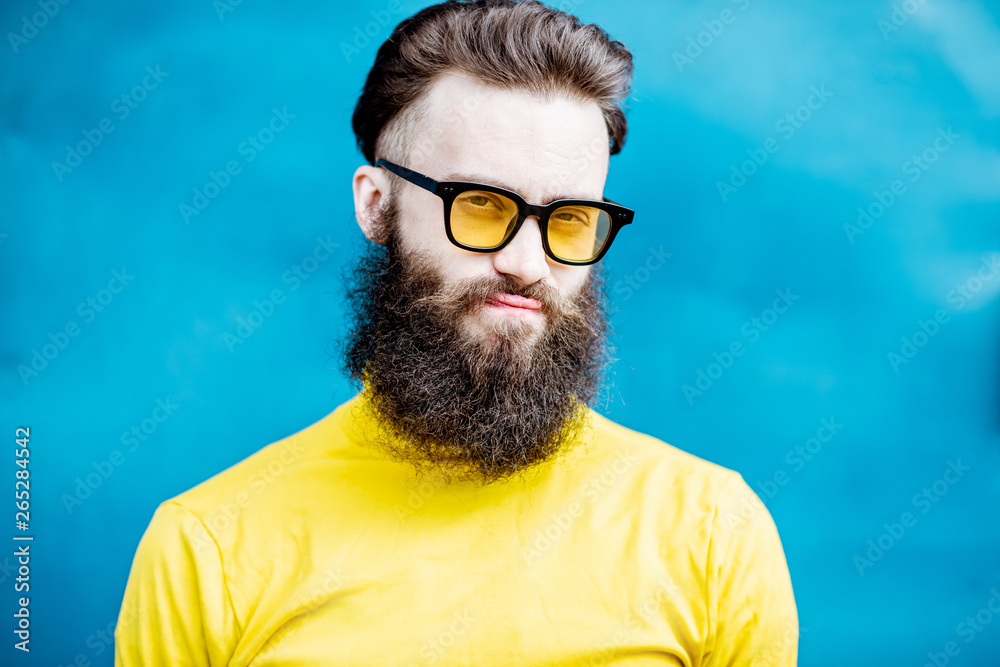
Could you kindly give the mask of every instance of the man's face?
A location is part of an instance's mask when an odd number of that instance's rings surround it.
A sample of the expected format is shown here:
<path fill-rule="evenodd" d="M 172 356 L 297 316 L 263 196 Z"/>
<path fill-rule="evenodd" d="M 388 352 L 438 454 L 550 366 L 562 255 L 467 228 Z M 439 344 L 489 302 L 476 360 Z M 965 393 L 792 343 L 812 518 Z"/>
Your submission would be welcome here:
<path fill-rule="evenodd" d="M 543 204 L 566 198 L 601 200 L 608 167 L 608 135 L 602 112 L 595 102 L 578 102 L 559 95 L 547 101 L 525 92 L 491 88 L 464 76 L 448 75 L 433 84 L 425 101 L 425 118 L 418 124 L 403 165 L 437 180 L 456 180 L 486 183 L 517 192 L 530 203 Z M 426 190 L 400 180 L 393 185 L 400 216 L 400 235 L 404 248 L 427 256 L 448 285 L 485 277 L 511 276 L 521 288 L 548 286 L 562 298 L 578 293 L 591 267 L 559 264 L 544 253 L 537 217 L 528 218 L 508 246 L 495 253 L 476 253 L 453 246 L 445 234 L 442 200 Z M 501 301 L 490 300 L 467 314 L 461 325 L 466 334 L 483 340 L 497 328 L 520 331 L 528 343 L 535 343 L 546 325 L 546 316 L 539 300 L 507 298 L 500 294 Z"/>
<path fill-rule="evenodd" d="M 364 380 L 376 422 L 384 432 L 374 438 L 388 454 L 424 470 L 439 470 L 459 478 L 490 482 L 506 477 L 550 458 L 575 438 L 587 419 L 580 406 L 594 400 L 608 354 L 606 310 L 598 271 L 556 263 L 545 255 L 536 218 L 529 218 L 509 244 L 496 253 L 476 253 L 456 247 L 446 237 L 441 198 L 418 187 L 396 182 L 390 196 L 385 171 L 364 165 L 355 174 L 356 207 L 363 230 L 382 245 L 371 245 L 359 260 L 349 296 L 355 319 L 345 347 L 345 365 L 353 378 Z M 558 98 L 546 103 L 526 94 L 492 89 L 453 75 L 438 82 L 430 92 L 423 121 L 403 165 L 437 180 L 475 181 L 505 187 L 535 204 L 563 198 L 600 199 L 607 170 L 607 134 L 599 107 Z"/>

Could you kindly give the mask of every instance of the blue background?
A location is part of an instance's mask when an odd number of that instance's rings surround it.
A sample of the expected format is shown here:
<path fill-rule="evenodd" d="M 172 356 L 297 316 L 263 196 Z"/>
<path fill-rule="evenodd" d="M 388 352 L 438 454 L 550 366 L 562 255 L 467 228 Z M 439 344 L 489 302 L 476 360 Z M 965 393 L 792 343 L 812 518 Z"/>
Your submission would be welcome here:
<path fill-rule="evenodd" d="M 617 360 L 604 412 L 620 422 L 742 473 L 771 509 L 786 549 L 802 623 L 800 665 L 921 665 L 952 640 L 960 650 L 949 665 L 996 665 L 1000 659 L 1000 617 L 968 636 L 957 625 L 985 608 L 1000 580 L 997 299 L 1000 277 L 988 262 L 1000 249 L 1000 10 L 994 2 L 931 0 L 894 9 L 890 2 L 621 2 L 581 0 L 562 5 L 605 28 L 634 52 L 637 67 L 625 151 L 613 159 L 606 195 L 639 211 L 604 262 L 614 297 Z M 31 426 L 32 654 L 12 650 L 13 546 L 0 548 L 0 663 L 112 665 L 112 651 L 97 632 L 114 625 L 134 550 L 156 506 L 267 445 L 316 421 L 355 392 L 339 370 L 334 344 L 343 332 L 342 273 L 363 242 L 354 220 L 349 180 L 360 159 L 348 119 L 378 43 L 422 4 L 243 2 L 222 12 L 209 0 L 182 3 L 70 2 L 35 33 L 23 23 L 40 5 L 16 0 L 0 9 L 0 295 L 3 318 L 0 383 L 3 486 L 14 488 L 14 427 Z M 233 159 L 242 170 L 186 223 L 178 209 Z M 225 338 L 276 288 L 287 299 L 243 343 L 227 345 Z M 58 174 L 52 166 L 106 118 L 115 126 L 72 171 Z M 268 124 L 275 107 L 296 115 L 250 163 L 239 145 Z M 121 435 L 152 417 L 159 398 L 179 407 L 130 452 Z M 168 73 L 124 119 L 114 100 L 143 82 L 147 66 Z M 295 288 L 286 276 L 328 236 L 340 246 Z M 18 372 L 72 321 L 80 328 L 35 376 Z M 843 425 L 837 433 L 799 465 L 794 452 L 818 434 L 823 419 Z M 864 229 L 851 230 L 861 206 L 876 213 L 895 179 L 905 190 Z M 768 312 L 778 289 L 799 297 L 775 320 Z M 121 269 L 135 277 L 118 295 L 100 292 Z M 897 540 L 884 533 L 906 511 L 916 520 Z M 744 351 L 725 368 L 710 365 L 737 341 Z M 87 477 L 101 482 L 78 503 L 65 504 Z M 953 484 L 941 481 L 951 461 L 970 468 Z M 857 563 L 880 538 L 887 548 L 869 566 Z M 109 298 L 101 313 L 78 308 L 88 298 Z M 943 309 L 935 336 L 915 335 Z M 4 491 L 3 520 L 13 522 L 13 501 Z M 926 169 L 914 169 L 913 156 L 926 152 Z M 928 487 L 937 502 L 913 502 Z M 797 112 L 798 127 L 778 123 Z M 732 169 L 753 172 L 743 184 Z M 952 143 L 933 141 L 950 128 Z"/>

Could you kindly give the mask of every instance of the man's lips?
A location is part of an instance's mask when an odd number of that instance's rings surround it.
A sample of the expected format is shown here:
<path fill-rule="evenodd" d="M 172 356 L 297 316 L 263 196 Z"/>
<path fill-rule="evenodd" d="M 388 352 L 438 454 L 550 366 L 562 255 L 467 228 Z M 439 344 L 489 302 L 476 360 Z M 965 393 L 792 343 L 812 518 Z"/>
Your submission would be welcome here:
<path fill-rule="evenodd" d="M 522 296 L 505 293 L 499 293 L 491 299 L 487 299 L 486 303 L 489 305 L 522 309 L 529 310 L 541 310 L 542 306 L 541 302 L 534 299 L 528 298 Z"/>

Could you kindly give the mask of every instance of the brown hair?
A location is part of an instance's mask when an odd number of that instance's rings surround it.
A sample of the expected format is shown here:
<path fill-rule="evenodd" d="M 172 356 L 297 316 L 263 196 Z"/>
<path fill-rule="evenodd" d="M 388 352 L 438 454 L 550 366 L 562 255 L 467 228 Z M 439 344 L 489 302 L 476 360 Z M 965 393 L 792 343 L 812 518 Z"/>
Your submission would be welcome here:
<path fill-rule="evenodd" d="M 597 25 L 582 25 L 579 18 L 532 0 L 450 0 L 424 9 L 400 23 L 380 48 L 351 118 L 358 147 L 370 164 L 375 162 L 377 144 L 380 158 L 386 149 L 402 153 L 406 130 L 396 129 L 388 147 L 382 134 L 388 124 L 412 127 L 407 121 L 420 117 L 415 104 L 438 77 L 450 71 L 465 74 L 488 85 L 531 92 L 541 96 L 562 93 L 584 101 L 595 101 L 601 107 L 609 134 L 611 155 L 618 153 L 624 145 L 627 123 L 621 106 L 629 92 L 632 75 L 632 54 Z"/>

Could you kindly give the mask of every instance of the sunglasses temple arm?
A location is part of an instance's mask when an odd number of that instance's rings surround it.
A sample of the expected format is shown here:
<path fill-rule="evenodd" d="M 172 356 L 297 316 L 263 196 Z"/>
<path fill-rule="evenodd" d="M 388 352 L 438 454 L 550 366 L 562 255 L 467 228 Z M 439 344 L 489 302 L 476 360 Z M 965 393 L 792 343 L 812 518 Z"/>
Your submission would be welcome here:
<path fill-rule="evenodd" d="M 376 167 L 382 166 L 399 176 L 412 183 L 435 194 L 437 188 L 438 182 L 428 177 L 406 168 L 387 161 L 383 159 L 378 159 L 375 164 Z"/>

